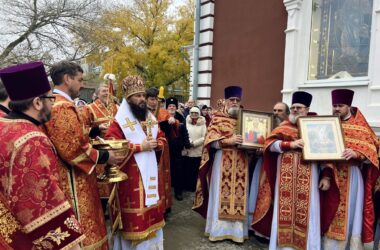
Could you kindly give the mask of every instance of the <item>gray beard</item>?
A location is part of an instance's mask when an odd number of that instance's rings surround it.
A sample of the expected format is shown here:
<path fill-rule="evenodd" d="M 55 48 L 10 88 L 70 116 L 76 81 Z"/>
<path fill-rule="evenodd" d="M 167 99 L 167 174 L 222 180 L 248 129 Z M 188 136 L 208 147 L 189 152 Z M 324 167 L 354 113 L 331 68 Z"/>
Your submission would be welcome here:
<path fill-rule="evenodd" d="M 232 107 L 228 109 L 228 114 L 233 117 L 235 118 L 237 117 L 239 112 L 239 108 Z"/>
<path fill-rule="evenodd" d="M 296 115 L 290 114 L 289 116 L 289 120 L 292 124 L 296 124 L 297 122 L 297 120 L 300 115 Z"/>
<path fill-rule="evenodd" d="M 274 116 L 273 123 L 274 121 L 274 127 L 280 126 L 279 125 L 280 123 L 284 121 L 279 117 L 278 116 Z"/>

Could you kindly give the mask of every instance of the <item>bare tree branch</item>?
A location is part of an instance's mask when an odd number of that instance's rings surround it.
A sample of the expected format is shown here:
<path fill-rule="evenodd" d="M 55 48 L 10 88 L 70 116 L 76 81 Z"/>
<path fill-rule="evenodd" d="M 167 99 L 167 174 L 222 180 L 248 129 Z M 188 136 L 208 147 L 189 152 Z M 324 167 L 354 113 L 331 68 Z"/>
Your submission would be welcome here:
<path fill-rule="evenodd" d="M 73 37 L 82 37 L 86 31 L 82 29 L 80 34 L 76 29 L 78 23 L 90 24 L 86 26 L 91 28 L 91 24 L 96 23 L 101 13 L 100 0 L 83 0 L 79 1 L 75 0 L 11 0 L 0 0 L 0 9 L 1 23 L 5 25 L 5 28 L 0 30 L 0 35 L 5 38 L 3 41 L 9 41 L 0 45 L 0 65 L 13 61 L 20 61 L 28 59 L 30 54 L 34 56 L 38 54 L 46 56 L 46 59 L 52 60 L 52 53 L 70 58 L 81 58 L 98 45 L 89 45 L 89 49 L 83 49 L 83 47 L 72 43 Z M 47 49 L 54 46 L 55 50 Z"/>

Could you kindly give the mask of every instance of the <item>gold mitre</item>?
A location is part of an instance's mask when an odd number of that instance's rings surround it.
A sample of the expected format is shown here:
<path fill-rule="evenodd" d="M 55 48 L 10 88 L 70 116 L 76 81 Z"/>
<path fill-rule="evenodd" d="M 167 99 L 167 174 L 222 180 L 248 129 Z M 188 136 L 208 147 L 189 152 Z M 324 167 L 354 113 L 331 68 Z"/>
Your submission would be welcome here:
<path fill-rule="evenodd" d="M 145 83 L 143 79 L 139 76 L 127 76 L 123 81 L 122 83 L 123 87 L 126 92 L 126 98 L 130 97 L 132 95 L 139 93 L 145 93 Z"/>

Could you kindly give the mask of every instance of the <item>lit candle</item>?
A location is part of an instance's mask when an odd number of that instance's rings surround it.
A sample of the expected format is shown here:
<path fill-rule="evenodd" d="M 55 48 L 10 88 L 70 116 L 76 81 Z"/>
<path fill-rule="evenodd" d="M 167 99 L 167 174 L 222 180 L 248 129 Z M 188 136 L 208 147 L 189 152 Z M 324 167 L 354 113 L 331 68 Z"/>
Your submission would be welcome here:
<path fill-rule="evenodd" d="M 158 98 L 164 99 L 165 98 L 164 95 L 164 88 L 165 87 L 161 86 L 160 85 Z"/>

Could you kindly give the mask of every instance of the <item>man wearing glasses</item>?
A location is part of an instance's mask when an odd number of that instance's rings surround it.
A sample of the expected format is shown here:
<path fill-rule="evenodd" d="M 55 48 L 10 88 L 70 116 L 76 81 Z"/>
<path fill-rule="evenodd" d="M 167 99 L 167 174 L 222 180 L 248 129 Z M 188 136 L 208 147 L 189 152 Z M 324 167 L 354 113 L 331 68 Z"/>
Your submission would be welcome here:
<path fill-rule="evenodd" d="M 48 245 L 50 249 L 80 249 L 79 244 L 85 237 L 81 234 L 81 229 L 70 203 L 61 189 L 59 181 L 59 161 L 54 147 L 50 140 L 38 127 L 43 123 L 49 121 L 52 107 L 55 98 L 52 94 L 43 64 L 39 62 L 34 62 L 14 66 L 0 70 L 0 76 L 9 95 L 10 99 L 9 105 L 12 111 L 4 118 L 0 118 L 0 177 L 1 181 L 0 188 L 0 195 L 6 196 L 7 204 L 2 205 L 0 200 L 0 228 L 7 233 L 2 235 L 13 249 L 43 249 Z M 18 238 L 23 232 L 30 241 Z M 50 234 L 60 239 L 59 241 L 52 240 Z M 8 204 L 11 211 L 6 213 Z"/>
<path fill-rule="evenodd" d="M 297 125 L 297 121 L 298 117 L 308 115 L 310 105 L 313 98 L 308 92 L 298 91 L 293 94 L 292 99 L 291 112 L 288 121 L 284 121 L 281 125 L 274 129 L 269 137 L 265 140 L 264 153 L 263 173 L 261 176 L 260 184 L 252 226 L 255 232 L 270 238 L 270 249 L 279 249 L 284 247 L 288 247 L 296 249 L 321 249 L 320 224 L 320 215 L 319 192 L 318 187 L 322 190 L 328 190 L 330 186 L 330 181 L 329 177 L 332 173 L 331 168 L 325 168 L 322 172 L 321 180 L 319 183 L 319 170 L 316 163 L 303 161 L 302 156 L 303 140 L 299 138 L 299 133 Z M 271 202 L 274 196 L 274 203 Z"/>
<path fill-rule="evenodd" d="M 117 157 L 112 151 L 98 150 L 94 149 L 89 142 L 89 138 L 83 118 L 74 104 L 73 100 L 79 96 L 79 92 L 83 84 L 83 70 L 77 63 L 66 61 L 62 61 L 53 65 L 50 70 L 50 75 L 55 86 L 54 93 L 56 100 L 53 106 L 51 120 L 45 126 L 48 135 L 56 148 L 61 160 L 61 184 L 67 196 L 72 198 L 74 208 L 83 227 L 86 238 L 83 243 L 82 247 L 86 247 L 94 249 L 108 249 L 107 232 L 103 212 L 97 187 L 97 181 L 95 167 L 101 164 L 116 164 L 122 161 L 124 157 Z"/>

